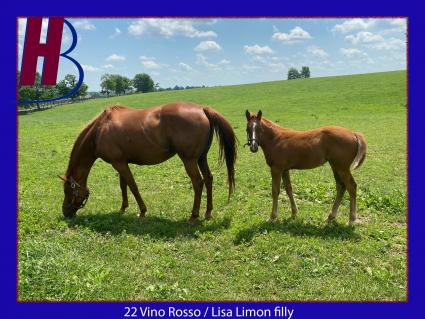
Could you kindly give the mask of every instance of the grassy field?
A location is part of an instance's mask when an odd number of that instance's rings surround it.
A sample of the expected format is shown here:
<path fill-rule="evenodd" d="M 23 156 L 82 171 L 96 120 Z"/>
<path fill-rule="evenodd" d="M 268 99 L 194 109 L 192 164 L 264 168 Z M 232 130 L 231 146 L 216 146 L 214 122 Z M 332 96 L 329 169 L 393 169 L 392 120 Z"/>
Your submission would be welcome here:
<path fill-rule="evenodd" d="M 277 82 L 144 94 L 94 100 L 19 117 L 19 300 L 25 300 L 224 300 L 406 300 L 406 86 L 405 71 Z M 191 184 L 178 157 L 156 166 L 131 167 L 148 208 L 147 217 L 140 223 L 136 201 L 129 193 L 130 207 L 124 215 L 119 213 L 121 198 L 118 175 L 110 165 L 99 160 L 95 164 L 87 181 L 92 194 L 85 208 L 78 212 L 76 219 L 67 222 L 62 216 L 63 187 L 57 175 L 65 172 L 74 140 L 89 120 L 110 104 L 117 103 L 137 108 L 147 107 L 179 100 L 189 101 L 212 106 L 226 117 L 233 126 L 240 142 L 236 171 L 236 192 L 228 204 L 227 199 L 226 170 L 217 164 L 218 151 L 215 138 L 209 154 L 209 162 L 214 175 L 214 201 L 213 220 L 207 221 L 202 219 L 193 226 L 186 224 L 194 200 Z M 299 210 L 297 220 L 290 220 L 290 206 L 284 190 L 280 196 L 279 223 L 267 224 L 271 209 L 271 176 L 262 152 L 253 154 L 240 146 L 246 141 L 244 110 L 262 110 L 264 116 L 286 127 L 302 130 L 330 124 L 343 126 L 364 133 L 368 143 L 366 163 L 353 173 L 358 184 L 359 218 L 355 228 L 348 227 L 348 197 L 347 193 L 335 225 L 326 228 L 325 221 L 335 195 L 334 180 L 329 165 L 306 171 L 291 171 L 292 183 Z M 205 188 L 201 208 L 203 213 L 206 203 Z"/>

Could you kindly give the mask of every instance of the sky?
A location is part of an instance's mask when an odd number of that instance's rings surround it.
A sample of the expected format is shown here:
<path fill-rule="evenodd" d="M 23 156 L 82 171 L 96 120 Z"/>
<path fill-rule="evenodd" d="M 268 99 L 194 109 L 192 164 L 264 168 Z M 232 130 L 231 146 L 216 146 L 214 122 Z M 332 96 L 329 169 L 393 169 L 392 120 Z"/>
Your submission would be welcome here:
<path fill-rule="evenodd" d="M 311 77 L 318 77 L 387 71 L 406 69 L 406 18 L 382 18 L 378 19 L 358 18 L 319 19 L 315 18 L 302 19 L 282 18 L 230 19 L 224 18 L 208 19 L 166 18 L 114 19 L 92 18 L 90 19 L 67 19 L 77 31 L 78 43 L 74 51 L 70 53 L 84 68 L 84 81 L 89 87 L 89 91 L 100 91 L 100 77 L 105 73 L 122 75 L 132 78 L 138 73 L 148 73 L 161 87 L 188 86 L 212 86 L 262 82 L 286 79 L 289 67 L 300 68 L 305 65 L 310 67 Z M 68 60 L 61 58 L 59 68 L 58 81 L 68 74 L 78 75 L 77 69 Z M 25 36 L 26 19 L 19 18 L 18 23 L 18 58 L 19 68 Z M 71 43 L 71 34 L 64 25 L 61 52 L 67 50 Z M 45 42 L 48 20 L 44 18 L 41 38 L 41 42 Z M 43 58 L 39 58 L 37 70 L 41 71 Z"/>

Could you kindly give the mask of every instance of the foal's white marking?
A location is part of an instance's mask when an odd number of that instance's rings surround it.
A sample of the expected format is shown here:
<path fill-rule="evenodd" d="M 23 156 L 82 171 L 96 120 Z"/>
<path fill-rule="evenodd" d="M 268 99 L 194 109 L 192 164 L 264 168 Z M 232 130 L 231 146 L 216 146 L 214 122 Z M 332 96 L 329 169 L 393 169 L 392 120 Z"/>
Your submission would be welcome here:
<path fill-rule="evenodd" d="M 253 131 L 252 137 L 252 141 L 255 141 L 256 137 L 255 136 L 255 129 L 257 125 L 256 121 L 255 123 L 254 121 L 253 126 L 252 133 Z"/>

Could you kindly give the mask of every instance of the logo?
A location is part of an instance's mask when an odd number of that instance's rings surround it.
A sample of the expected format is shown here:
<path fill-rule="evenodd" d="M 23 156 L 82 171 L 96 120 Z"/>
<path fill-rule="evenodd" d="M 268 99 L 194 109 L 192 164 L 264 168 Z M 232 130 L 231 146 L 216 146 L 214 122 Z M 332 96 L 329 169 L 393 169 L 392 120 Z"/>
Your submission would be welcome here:
<path fill-rule="evenodd" d="M 19 104 L 28 104 L 54 101 L 71 97 L 80 89 L 84 79 L 84 73 L 82 67 L 75 59 L 68 55 L 74 50 L 77 44 L 77 34 L 71 23 L 62 17 L 50 17 L 48 26 L 46 42 L 41 44 L 40 38 L 42 29 L 42 17 L 28 17 L 27 21 L 21 68 L 20 81 L 19 86 L 34 86 L 36 79 L 37 61 L 39 57 L 43 57 L 44 61 L 42 70 L 41 85 L 46 86 L 55 86 L 57 83 L 57 79 L 60 57 L 68 59 L 77 67 L 79 74 L 78 82 L 72 90 L 65 95 L 49 99 L 31 100 L 18 100 Z M 61 47 L 64 24 L 69 28 L 72 36 L 72 43 L 68 50 L 62 53 L 60 51 Z"/>

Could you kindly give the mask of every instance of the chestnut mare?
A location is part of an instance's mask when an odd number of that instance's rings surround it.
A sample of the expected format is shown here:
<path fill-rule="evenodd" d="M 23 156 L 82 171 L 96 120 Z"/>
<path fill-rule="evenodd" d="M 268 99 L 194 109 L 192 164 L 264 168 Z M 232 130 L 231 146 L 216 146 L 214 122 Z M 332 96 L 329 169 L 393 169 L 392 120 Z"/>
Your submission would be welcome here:
<path fill-rule="evenodd" d="M 350 210 L 349 225 L 353 224 L 356 219 L 356 183 L 349 169 L 355 169 L 361 166 L 366 156 L 366 141 L 361 133 L 353 132 L 343 127 L 327 126 L 307 131 L 297 131 L 281 127 L 269 120 L 262 117 L 261 109 L 256 115 L 246 110 L 248 144 L 252 152 L 257 152 L 259 145 L 262 149 L 267 163 L 271 167 L 272 181 L 272 191 L 273 203 L 270 221 L 275 221 L 277 214 L 278 198 L 280 190 L 281 177 L 291 204 L 292 217 L 296 216 L 298 209 L 293 197 L 289 169 L 309 169 L 317 167 L 329 162 L 335 178 L 337 194 L 328 221 L 329 223 L 336 218 L 337 211 L 346 189 L 350 196 Z"/>
<path fill-rule="evenodd" d="M 207 193 L 207 206 L 205 218 L 210 218 L 213 206 L 212 201 L 212 189 L 213 177 L 208 166 L 207 155 L 215 132 L 219 142 L 219 156 L 221 160 L 225 159 L 227 168 L 229 191 L 229 197 L 235 187 L 234 172 L 234 165 L 236 158 L 236 139 L 232 128 L 224 117 L 211 108 L 189 103 L 181 102 L 154 107 L 149 109 L 133 109 L 123 106 L 115 105 L 105 110 L 90 122 L 79 135 L 73 147 L 67 171 L 63 177 L 65 198 L 62 207 L 64 217 L 73 217 L 78 209 L 84 207 L 89 195 L 89 191 L 87 187 L 87 179 L 91 168 L 96 159 L 100 158 L 111 164 L 119 174 L 122 197 L 121 211 L 125 211 L 128 206 L 127 187 L 128 185 L 137 202 L 140 210 L 140 218 L 144 217 L 147 209 L 128 165 L 130 163 L 141 165 L 154 165 L 165 161 L 177 154 L 183 162 L 187 173 L 191 180 L 194 191 L 194 200 L 192 212 L 189 222 L 193 222 L 199 215 L 202 190 L 205 182 Z"/>

